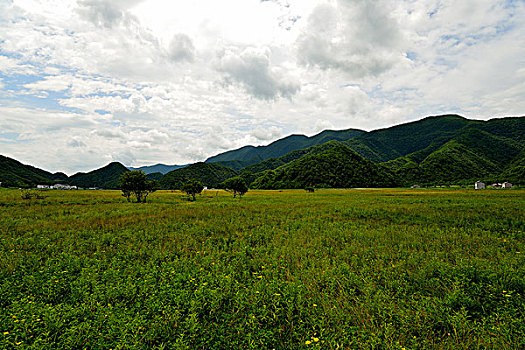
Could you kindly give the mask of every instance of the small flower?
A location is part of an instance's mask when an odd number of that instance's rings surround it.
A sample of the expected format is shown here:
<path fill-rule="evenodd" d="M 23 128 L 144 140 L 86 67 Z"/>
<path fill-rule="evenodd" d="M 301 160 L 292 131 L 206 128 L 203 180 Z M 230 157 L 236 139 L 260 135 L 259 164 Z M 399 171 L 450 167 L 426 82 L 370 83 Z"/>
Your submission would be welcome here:
<path fill-rule="evenodd" d="M 304 342 L 306 343 L 304 344 L 308 345 L 312 343 L 310 340 L 308 340 Z"/>
<path fill-rule="evenodd" d="M 314 342 L 319 342 L 319 338 L 315 337 L 313 339 Z"/>
<path fill-rule="evenodd" d="M 9 332 L 5 331 L 7 332 L 3 332 L 3 335 L 9 335 Z"/>

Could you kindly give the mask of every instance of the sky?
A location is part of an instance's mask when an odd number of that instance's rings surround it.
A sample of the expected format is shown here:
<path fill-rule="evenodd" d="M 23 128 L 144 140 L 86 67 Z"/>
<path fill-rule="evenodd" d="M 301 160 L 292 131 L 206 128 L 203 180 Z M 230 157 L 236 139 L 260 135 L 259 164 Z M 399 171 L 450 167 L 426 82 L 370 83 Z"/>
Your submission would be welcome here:
<path fill-rule="evenodd" d="M 193 163 L 225 151 L 248 145 L 264 145 L 290 134 L 313 135 L 325 129 L 379 129 L 433 115 L 453 113 L 472 119 L 525 115 L 525 0 L 191 0 L 0 0 L 0 154 L 51 171 L 62 171 L 68 174 L 96 169 L 116 160 L 129 166 Z"/>

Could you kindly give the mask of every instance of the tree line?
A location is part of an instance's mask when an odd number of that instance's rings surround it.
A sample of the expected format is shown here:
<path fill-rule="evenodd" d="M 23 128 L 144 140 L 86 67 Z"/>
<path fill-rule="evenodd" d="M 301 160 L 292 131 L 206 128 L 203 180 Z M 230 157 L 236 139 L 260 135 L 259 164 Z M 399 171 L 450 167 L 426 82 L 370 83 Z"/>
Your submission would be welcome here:
<path fill-rule="evenodd" d="M 132 202 L 134 197 L 136 203 L 145 203 L 148 195 L 159 189 L 159 182 L 156 180 L 150 180 L 142 170 L 136 170 L 132 171 L 128 171 L 122 174 L 119 179 L 119 186 L 122 192 L 122 195 L 130 202 Z M 228 179 L 221 183 L 220 187 L 233 194 L 234 198 L 238 196 L 240 198 L 248 192 L 248 187 L 243 178 L 237 176 Z M 190 201 L 196 201 L 196 195 L 201 193 L 204 188 L 203 184 L 199 181 L 195 180 L 189 180 L 182 185 L 181 190 L 186 193 Z"/>

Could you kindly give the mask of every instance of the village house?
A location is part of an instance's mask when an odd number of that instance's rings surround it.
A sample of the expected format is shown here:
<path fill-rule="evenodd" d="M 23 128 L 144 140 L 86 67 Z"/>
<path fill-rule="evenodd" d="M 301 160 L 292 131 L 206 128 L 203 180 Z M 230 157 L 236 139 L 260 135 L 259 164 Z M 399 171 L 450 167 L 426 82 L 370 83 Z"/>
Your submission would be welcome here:
<path fill-rule="evenodd" d="M 513 186 L 512 184 L 508 182 L 504 182 L 501 186 L 503 188 L 512 188 Z"/>
<path fill-rule="evenodd" d="M 475 184 L 475 189 L 477 190 L 481 189 L 485 189 L 486 186 L 484 185 L 486 184 L 480 181 L 476 181 Z"/>

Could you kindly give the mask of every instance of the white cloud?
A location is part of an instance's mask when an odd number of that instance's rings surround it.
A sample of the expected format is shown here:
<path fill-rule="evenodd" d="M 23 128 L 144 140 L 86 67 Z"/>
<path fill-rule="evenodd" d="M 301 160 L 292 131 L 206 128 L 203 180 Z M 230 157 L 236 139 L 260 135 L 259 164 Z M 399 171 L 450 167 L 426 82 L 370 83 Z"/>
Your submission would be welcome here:
<path fill-rule="evenodd" d="M 338 69 L 347 73 L 351 78 L 360 78 L 368 76 L 375 76 L 391 68 L 403 58 L 403 37 L 396 20 L 391 14 L 390 3 L 385 1 L 349 0 L 339 0 L 336 4 L 324 3 L 315 8 L 308 20 L 308 25 L 302 35 L 298 38 L 297 47 L 300 63 L 310 66 L 316 66 L 322 69 Z"/>
<path fill-rule="evenodd" d="M 195 53 L 195 49 L 192 40 L 187 35 L 183 34 L 177 34 L 173 36 L 173 37 L 169 45 L 168 54 L 169 58 L 175 62 L 182 61 L 190 61 L 190 62 L 194 60 Z"/>
<path fill-rule="evenodd" d="M 228 49 L 220 55 L 219 69 L 227 74 L 228 77 L 233 81 L 240 83 L 255 97 L 269 100 L 280 96 L 285 97 L 292 97 L 299 89 L 299 84 L 290 77 L 287 77 L 283 68 L 279 67 L 272 67 L 270 62 L 271 52 L 270 48 L 260 48 L 250 47 L 238 52 L 237 48 Z"/>
<path fill-rule="evenodd" d="M 282 129 L 275 126 L 266 127 L 258 126 L 251 132 L 251 136 L 255 137 L 258 141 L 268 141 L 277 139 L 282 136 Z"/>

